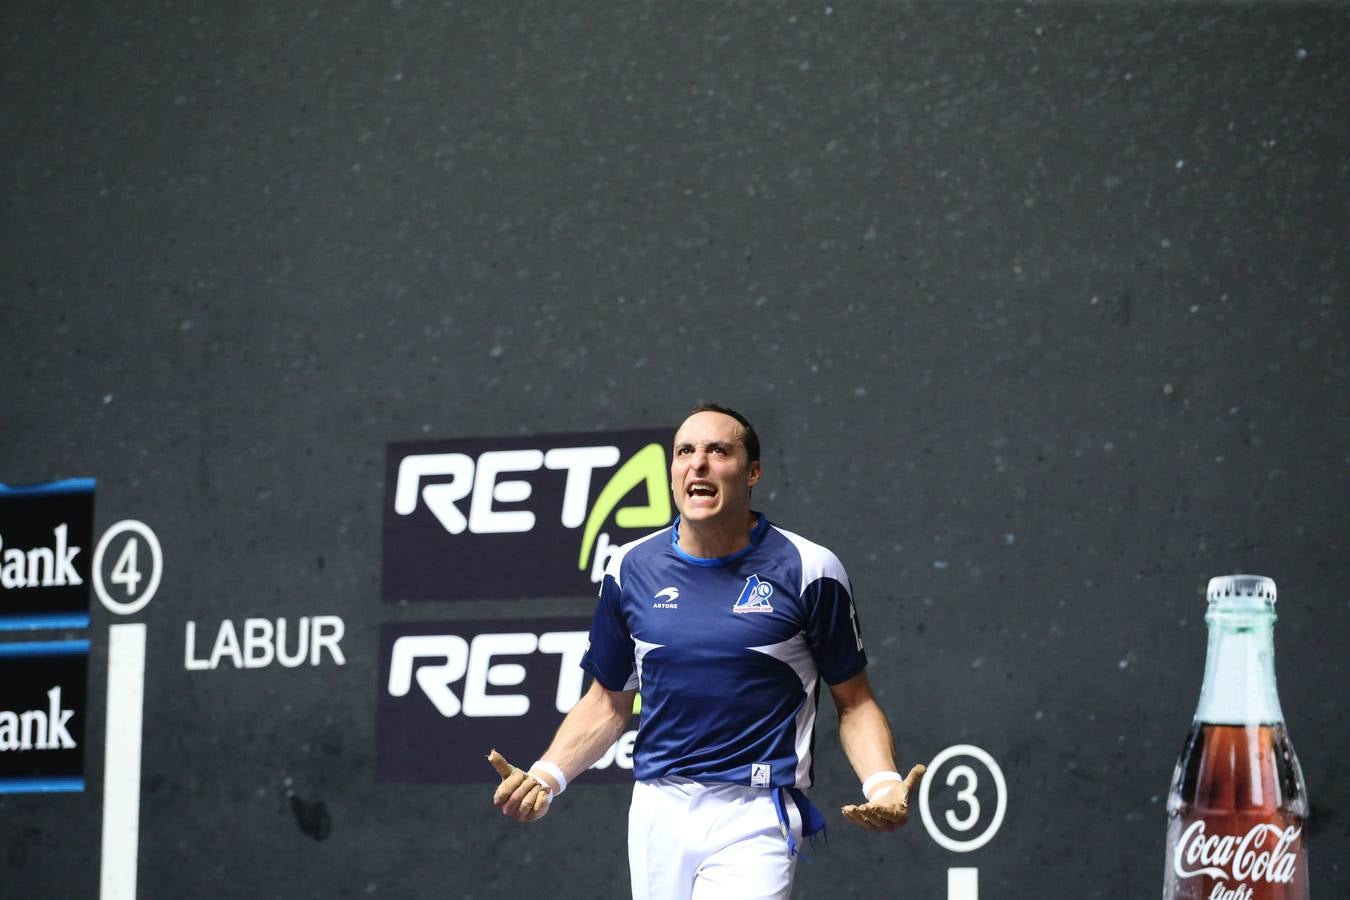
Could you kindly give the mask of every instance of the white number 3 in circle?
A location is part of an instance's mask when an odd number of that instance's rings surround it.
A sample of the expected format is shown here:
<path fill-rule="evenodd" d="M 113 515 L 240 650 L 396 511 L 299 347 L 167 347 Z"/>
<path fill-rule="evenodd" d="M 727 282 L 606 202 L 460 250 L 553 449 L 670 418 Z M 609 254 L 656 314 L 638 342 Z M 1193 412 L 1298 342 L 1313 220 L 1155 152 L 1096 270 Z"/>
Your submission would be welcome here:
<path fill-rule="evenodd" d="M 945 817 L 949 826 L 955 830 L 964 832 L 969 830 L 978 822 L 981 808 L 976 793 L 978 778 L 973 769 L 966 765 L 959 765 L 952 768 L 947 777 L 946 782 L 948 786 L 954 786 L 959 779 L 965 781 L 965 787 L 957 793 L 956 800 L 966 805 L 969 813 L 963 817 L 957 817 L 951 809 L 945 811 Z"/>

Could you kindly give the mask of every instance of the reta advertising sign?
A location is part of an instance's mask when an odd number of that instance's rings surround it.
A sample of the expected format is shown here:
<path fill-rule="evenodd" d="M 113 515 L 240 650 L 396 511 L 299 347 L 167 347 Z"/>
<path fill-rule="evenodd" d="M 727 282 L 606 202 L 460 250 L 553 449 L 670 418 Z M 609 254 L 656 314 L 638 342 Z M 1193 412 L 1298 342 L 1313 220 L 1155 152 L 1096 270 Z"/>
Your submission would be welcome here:
<path fill-rule="evenodd" d="M 674 514 L 669 487 L 669 430 L 634 430 L 630 431 L 390 444 L 387 451 L 383 538 L 382 596 L 385 602 L 481 598 L 590 596 L 596 593 L 608 559 L 619 546 L 669 524 Z"/>
<path fill-rule="evenodd" d="M 586 674 L 579 664 L 588 646 L 588 620 L 575 618 L 499 621 L 384 624 L 380 633 L 380 684 L 377 708 L 377 770 L 380 781 L 436 783 L 493 783 L 499 779 L 485 759 L 494 746 L 510 759 L 539 753 L 588 686 Z M 633 723 L 591 770 L 587 782 L 630 780 L 637 723 Z"/>

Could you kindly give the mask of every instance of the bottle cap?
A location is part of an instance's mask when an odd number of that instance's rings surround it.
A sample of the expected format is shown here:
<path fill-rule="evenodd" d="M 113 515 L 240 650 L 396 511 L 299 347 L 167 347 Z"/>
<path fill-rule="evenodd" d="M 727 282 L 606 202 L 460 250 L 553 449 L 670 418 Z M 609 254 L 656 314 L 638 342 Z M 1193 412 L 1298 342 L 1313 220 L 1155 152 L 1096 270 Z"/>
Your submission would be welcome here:
<path fill-rule="evenodd" d="M 1274 580 L 1264 576 L 1237 574 L 1211 578 L 1207 591 L 1208 604 L 1211 612 L 1218 610 L 1233 613 L 1255 612 L 1262 611 L 1272 613 L 1277 596 L 1277 589 Z"/>
<path fill-rule="evenodd" d="M 1208 585 L 1207 596 L 1211 602 L 1225 597 L 1254 597 L 1267 599 L 1274 603 L 1277 597 L 1277 589 L 1274 580 L 1264 576 L 1237 574 L 1211 578 Z"/>

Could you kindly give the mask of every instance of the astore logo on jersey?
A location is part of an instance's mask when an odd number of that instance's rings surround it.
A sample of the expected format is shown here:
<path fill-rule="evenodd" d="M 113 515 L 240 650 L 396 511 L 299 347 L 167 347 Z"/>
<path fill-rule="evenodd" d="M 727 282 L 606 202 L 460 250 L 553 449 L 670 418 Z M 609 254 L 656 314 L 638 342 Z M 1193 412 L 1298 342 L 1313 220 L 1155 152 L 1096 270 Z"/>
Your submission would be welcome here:
<path fill-rule="evenodd" d="M 657 592 L 654 597 L 653 608 L 662 609 L 677 609 L 678 605 L 677 600 L 679 596 L 679 591 L 677 587 L 672 586 L 663 589 Z"/>
<path fill-rule="evenodd" d="M 618 546 L 669 523 L 672 514 L 667 459 L 668 432 L 627 431 L 592 435 L 554 435 L 389 445 L 386 473 L 383 594 L 385 600 L 590 594 Z"/>
<path fill-rule="evenodd" d="M 744 587 L 739 597 L 733 606 L 733 612 L 740 613 L 764 612 L 770 613 L 774 610 L 768 600 L 774 591 L 771 583 L 761 580 L 756 573 L 747 578 Z"/>

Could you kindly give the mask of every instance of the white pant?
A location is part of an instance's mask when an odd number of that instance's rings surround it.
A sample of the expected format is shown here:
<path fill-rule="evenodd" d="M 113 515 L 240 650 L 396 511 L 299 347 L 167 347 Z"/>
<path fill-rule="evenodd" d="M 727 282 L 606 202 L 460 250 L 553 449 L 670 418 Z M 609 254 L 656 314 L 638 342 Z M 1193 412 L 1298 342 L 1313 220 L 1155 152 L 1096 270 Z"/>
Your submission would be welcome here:
<path fill-rule="evenodd" d="M 791 855 L 781 830 L 771 790 L 728 784 L 705 784 L 674 778 L 635 783 L 629 819 L 629 859 L 633 900 L 786 900 L 791 891 L 796 859 Z M 785 807 L 794 841 L 801 842 L 802 821 L 794 801 L 785 797 Z"/>

